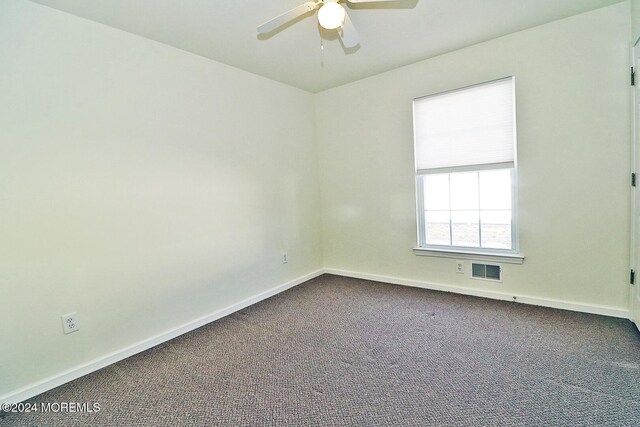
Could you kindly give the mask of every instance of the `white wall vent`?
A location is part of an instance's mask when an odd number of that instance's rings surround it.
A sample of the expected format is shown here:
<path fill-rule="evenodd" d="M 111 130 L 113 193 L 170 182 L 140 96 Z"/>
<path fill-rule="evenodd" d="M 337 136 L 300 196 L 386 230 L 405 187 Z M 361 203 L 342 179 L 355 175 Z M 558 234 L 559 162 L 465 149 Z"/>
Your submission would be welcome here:
<path fill-rule="evenodd" d="M 496 264 L 472 263 L 471 276 L 472 278 L 488 280 L 495 281 L 502 281 L 501 266 Z"/>

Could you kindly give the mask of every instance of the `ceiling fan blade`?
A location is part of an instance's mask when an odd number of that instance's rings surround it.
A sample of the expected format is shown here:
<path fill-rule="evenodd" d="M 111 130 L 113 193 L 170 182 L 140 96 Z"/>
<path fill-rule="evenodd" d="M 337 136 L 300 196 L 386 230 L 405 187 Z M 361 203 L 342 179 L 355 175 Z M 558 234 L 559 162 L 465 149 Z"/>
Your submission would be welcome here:
<path fill-rule="evenodd" d="M 318 3 L 311 1 L 309 1 L 265 23 L 257 27 L 258 33 L 265 34 L 270 32 L 292 20 L 309 12 L 316 9 L 318 7 Z"/>
<path fill-rule="evenodd" d="M 342 40 L 342 42 L 345 48 L 351 48 L 356 46 L 359 44 L 360 40 L 359 36 L 352 22 L 349 17 L 349 15 L 345 13 L 345 18 L 342 27 L 338 32 Z"/>

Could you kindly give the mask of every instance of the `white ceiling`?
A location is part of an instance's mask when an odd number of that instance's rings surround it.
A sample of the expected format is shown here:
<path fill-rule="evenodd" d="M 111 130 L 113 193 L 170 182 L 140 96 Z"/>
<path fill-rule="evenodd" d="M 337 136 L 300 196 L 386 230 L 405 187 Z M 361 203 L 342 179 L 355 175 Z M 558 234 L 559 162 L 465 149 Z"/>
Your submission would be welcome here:
<path fill-rule="evenodd" d="M 320 36 L 316 19 L 309 15 L 265 37 L 257 35 L 256 26 L 300 4 L 305 0 L 31 0 L 39 3 L 142 36 L 257 74 L 313 92 L 320 91 L 496 37 L 615 3 L 622 0 L 400 0 L 396 2 L 358 5 L 348 5 L 347 10 L 361 37 L 360 47 L 345 51 L 335 33 L 324 31 L 324 54 L 320 50 Z"/>

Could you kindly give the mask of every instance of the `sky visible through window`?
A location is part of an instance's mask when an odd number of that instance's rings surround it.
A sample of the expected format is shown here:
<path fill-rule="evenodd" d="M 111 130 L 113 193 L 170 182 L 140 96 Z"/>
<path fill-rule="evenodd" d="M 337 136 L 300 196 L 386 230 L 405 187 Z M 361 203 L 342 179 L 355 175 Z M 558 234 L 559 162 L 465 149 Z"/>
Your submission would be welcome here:
<path fill-rule="evenodd" d="M 448 245 L 466 247 L 478 247 L 500 249 L 512 249 L 511 229 L 512 213 L 511 190 L 511 169 L 493 170 L 424 175 L 424 198 L 426 230 L 425 242 L 430 245 Z"/>

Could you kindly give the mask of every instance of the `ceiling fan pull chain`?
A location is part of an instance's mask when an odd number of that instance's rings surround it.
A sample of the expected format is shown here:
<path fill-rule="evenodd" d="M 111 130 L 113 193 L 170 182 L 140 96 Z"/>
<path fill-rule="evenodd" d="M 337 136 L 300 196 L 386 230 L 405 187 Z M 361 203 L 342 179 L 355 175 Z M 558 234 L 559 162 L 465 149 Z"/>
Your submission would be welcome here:
<path fill-rule="evenodd" d="M 323 29 L 320 25 L 319 28 L 320 42 L 321 64 L 322 68 L 324 65 L 324 53 L 323 34 Z"/>

